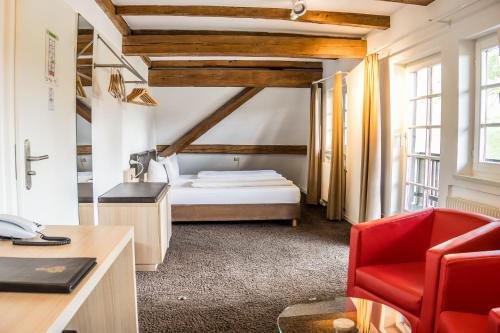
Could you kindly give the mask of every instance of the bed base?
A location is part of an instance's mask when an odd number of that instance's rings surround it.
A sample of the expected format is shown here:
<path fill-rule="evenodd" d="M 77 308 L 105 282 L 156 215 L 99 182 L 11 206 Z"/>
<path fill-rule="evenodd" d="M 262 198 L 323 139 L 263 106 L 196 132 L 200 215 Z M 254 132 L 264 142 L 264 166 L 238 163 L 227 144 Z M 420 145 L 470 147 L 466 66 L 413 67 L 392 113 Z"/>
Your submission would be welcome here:
<path fill-rule="evenodd" d="M 226 221 L 251 221 L 274 220 L 292 220 L 292 226 L 296 227 L 299 223 L 301 210 L 300 203 L 295 204 L 230 204 L 226 205 L 216 204 L 184 205 L 172 205 L 172 222 L 203 222 Z"/>

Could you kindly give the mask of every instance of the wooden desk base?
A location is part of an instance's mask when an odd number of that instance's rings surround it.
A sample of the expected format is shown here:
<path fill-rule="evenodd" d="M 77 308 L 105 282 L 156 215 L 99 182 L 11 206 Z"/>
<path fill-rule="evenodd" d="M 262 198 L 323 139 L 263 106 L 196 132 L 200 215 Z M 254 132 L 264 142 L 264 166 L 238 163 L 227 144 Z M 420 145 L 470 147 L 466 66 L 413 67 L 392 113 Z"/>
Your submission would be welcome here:
<path fill-rule="evenodd" d="M 85 301 L 73 317 L 66 329 L 78 331 L 78 333 L 91 332 L 137 332 L 135 307 L 135 293 L 128 292 L 135 287 L 135 273 L 133 267 L 130 263 L 134 261 L 133 245 L 130 241 Z"/>

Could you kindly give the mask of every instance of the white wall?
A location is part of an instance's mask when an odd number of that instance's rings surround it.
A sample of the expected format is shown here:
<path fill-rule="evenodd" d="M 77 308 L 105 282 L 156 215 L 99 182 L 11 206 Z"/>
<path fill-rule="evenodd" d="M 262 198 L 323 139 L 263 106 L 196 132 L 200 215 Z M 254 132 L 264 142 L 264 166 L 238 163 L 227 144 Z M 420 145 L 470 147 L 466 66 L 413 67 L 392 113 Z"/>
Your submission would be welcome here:
<path fill-rule="evenodd" d="M 15 152 L 14 148 L 15 144 L 14 105 L 14 63 L 15 19 L 15 0 L 2 0 L 0 3 L 0 134 L 0 213 L 6 213 L 15 214 L 17 210 L 15 170 Z"/>
<path fill-rule="evenodd" d="M 82 145 L 91 145 L 92 143 L 92 127 L 90 123 L 79 115 L 78 116 L 77 114 L 76 119 L 77 146 Z"/>
<path fill-rule="evenodd" d="M 92 120 L 93 165 L 94 191 L 95 202 L 97 202 L 97 197 L 123 181 L 123 170 L 130 168 L 128 163 L 130 153 L 143 151 L 154 147 L 153 113 L 151 109 L 142 106 L 125 103 L 114 99 L 107 91 L 111 70 L 106 68 L 96 68 L 93 73 Z M 103 43 L 94 39 L 94 63 L 117 63 L 116 59 Z M 136 57 L 128 59 L 143 76 L 147 76 L 147 66 Z M 130 74 L 123 71 L 126 81 L 133 78 Z M 135 86 L 127 84 L 127 93 Z"/>
<path fill-rule="evenodd" d="M 355 224 L 359 222 L 360 185 L 362 145 L 362 126 L 363 104 L 364 82 L 364 63 L 362 62 L 354 68 L 346 78 L 348 96 L 347 105 L 348 109 L 347 114 L 347 128 L 348 126 L 347 136 L 346 169 L 347 169 L 346 178 L 346 192 L 345 219 L 351 223 Z"/>
<path fill-rule="evenodd" d="M 266 88 L 200 138 L 193 144 L 251 144 L 274 145 L 307 145 L 309 133 L 309 108 L 310 90 L 298 88 Z M 157 144 L 170 144 L 240 91 L 242 88 L 153 88 L 152 93 L 159 99 L 161 106 L 155 110 Z M 245 155 L 181 154 L 179 158 L 181 174 L 191 174 L 201 170 L 270 169 L 275 169 L 291 180 L 305 191 L 307 187 L 307 157 L 287 155 Z M 239 164 L 234 161 L 235 157 L 240 159 Z"/>
<path fill-rule="evenodd" d="M 391 17 L 391 29 L 372 33 L 368 37 L 368 45 L 370 52 L 381 50 L 380 57 L 389 57 L 391 88 L 391 118 L 392 134 L 388 145 L 392 148 L 391 168 L 393 172 L 391 185 L 387 187 L 385 202 L 391 202 L 390 207 L 385 207 L 384 215 L 390 215 L 399 212 L 398 198 L 402 197 L 400 182 L 397 175 L 400 167 L 399 150 L 401 135 L 400 117 L 405 105 L 401 98 L 403 94 L 405 65 L 432 55 L 439 55 L 442 63 L 442 117 L 441 148 L 440 195 L 439 206 L 445 206 L 446 199 L 449 194 L 464 196 L 480 202 L 491 203 L 495 200 L 498 207 L 500 188 L 492 183 L 455 176 L 460 172 L 470 172 L 472 128 L 471 116 L 474 112 L 474 98 L 473 83 L 471 76 L 473 41 L 479 37 L 495 32 L 500 26 L 500 2 L 492 0 L 483 0 L 455 13 L 449 17 L 442 18 L 455 9 L 472 2 L 468 0 L 438 0 L 426 7 L 406 6 Z M 433 18 L 448 19 L 450 23 L 428 23 Z"/>

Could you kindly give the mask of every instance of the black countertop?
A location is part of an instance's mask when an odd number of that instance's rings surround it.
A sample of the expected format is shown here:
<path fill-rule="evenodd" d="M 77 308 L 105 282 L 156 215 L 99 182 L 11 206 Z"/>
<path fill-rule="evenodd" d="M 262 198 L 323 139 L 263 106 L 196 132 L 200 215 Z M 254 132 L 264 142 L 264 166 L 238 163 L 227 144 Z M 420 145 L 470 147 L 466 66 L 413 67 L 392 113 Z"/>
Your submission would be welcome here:
<path fill-rule="evenodd" d="M 92 203 L 93 201 L 93 184 L 91 183 L 78 183 L 78 202 L 81 203 Z"/>
<path fill-rule="evenodd" d="M 144 183 L 123 183 L 119 184 L 98 198 L 98 203 L 157 203 L 168 189 L 168 183 L 154 183 L 146 182 Z"/>

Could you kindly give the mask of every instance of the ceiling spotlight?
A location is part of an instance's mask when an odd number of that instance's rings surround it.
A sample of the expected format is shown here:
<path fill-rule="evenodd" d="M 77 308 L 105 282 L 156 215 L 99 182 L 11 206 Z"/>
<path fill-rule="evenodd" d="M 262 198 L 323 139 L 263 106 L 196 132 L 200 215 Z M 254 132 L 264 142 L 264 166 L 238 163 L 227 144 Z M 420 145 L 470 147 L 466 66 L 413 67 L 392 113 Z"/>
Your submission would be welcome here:
<path fill-rule="evenodd" d="M 307 6 L 306 5 L 305 0 L 292 0 L 292 8 L 290 16 L 291 20 L 295 20 L 299 17 L 305 14 L 307 10 Z"/>

